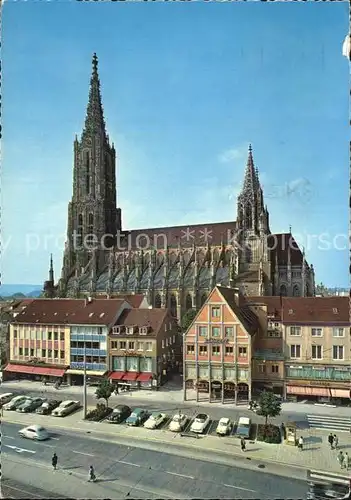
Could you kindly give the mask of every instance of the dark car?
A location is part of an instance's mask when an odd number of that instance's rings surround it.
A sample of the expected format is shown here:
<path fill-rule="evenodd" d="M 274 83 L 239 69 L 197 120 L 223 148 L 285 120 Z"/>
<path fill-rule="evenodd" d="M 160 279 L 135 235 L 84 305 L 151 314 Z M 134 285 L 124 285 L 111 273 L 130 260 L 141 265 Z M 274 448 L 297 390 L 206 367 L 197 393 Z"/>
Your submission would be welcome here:
<path fill-rule="evenodd" d="M 60 405 L 62 401 L 58 400 L 49 400 L 45 402 L 40 406 L 40 407 L 36 409 L 36 413 L 38 414 L 45 415 L 49 415 L 54 409 Z"/>
<path fill-rule="evenodd" d="M 118 424 L 122 422 L 129 417 L 132 412 L 130 408 L 128 406 L 124 405 L 117 405 L 113 410 L 112 412 L 108 417 L 106 422 Z"/>
<path fill-rule="evenodd" d="M 137 408 L 133 410 L 133 411 L 128 418 L 127 417 L 126 423 L 131 426 L 138 426 L 142 424 L 148 419 L 150 415 L 148 411 L 143 409 Z"/>
<path fill-rule="evenodd" d="M 35 410 L 40 406 L 42 405 L 45 400 L 44 398 L 37 397 L 35 398 L 28 399 L 24 402 L 18 407 L 16 409 L 17 412 L 22 413 L 29 413 Z"/>

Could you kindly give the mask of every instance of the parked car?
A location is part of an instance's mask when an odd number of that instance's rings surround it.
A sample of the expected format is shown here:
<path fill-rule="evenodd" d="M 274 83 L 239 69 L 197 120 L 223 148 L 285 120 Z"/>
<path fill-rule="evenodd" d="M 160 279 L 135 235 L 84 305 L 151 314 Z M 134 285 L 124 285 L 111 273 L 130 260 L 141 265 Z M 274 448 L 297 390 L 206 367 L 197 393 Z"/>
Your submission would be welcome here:
<path fill-rule="evenodd" d="M 49 401 L 44 401 L 41 406 L 40 406 L 36 409 L 36 413 L 38 414 L 45 415 L 49 415 L 53 410 L 59 406 L 62 402 L 61 400 L 47 400 Z"/>
<path fill-rule="evenodd" d="M 10 402 L 6 403 L 3 407 L 4 410 L 13 411 L 15 411 L 17 408 L 19 406 L 27 400 L 32 398 L 22 395 L 18 395 L 20 396 L 15 396 Z"/>
<path fill-rule="evenodd" d="M 174 416 L 169 425 L 169 430 L 174 432 L 178 432 L 182 431 L 185 427 L 188 421 L 188 417 L 184 414 L 179 413 L 175 415 Z"/>
<path fill-rule="evenodd" d="M 67 400 L 62 402 L 59 406 L 52 411 L 51 415 L 57 417 L 62 417 L 66 416 L 74 411 L 80 407 L 80 401 Z"/>
<path fill-rule="evenodd" d="M 129 417 L 132 412 L 130 408 L 126 405 L 117 405 L 113 410 L 111 414 L 107 417 L 106 421 L 109 423 L 113 423 L 118 424 L 122 422 Z"/>
<path fill-rule="evenodd" d="M 248 439 L 250 435 L 251 423 L 251 422 L 250 418 L 246 417 L 240 417 L 238 421 L 238 423 L 236 431 L 236 436 L 243 438 Z"/>
<path fill-rule="evenodd" d="M 13 399 L 14 396 L 13 393 L 5 393 L 0 395 L 0 406 L 5 404 L 9 402 Z"/>
<path fill-rule="evenodd" d="M 154 412 L 146 421 L 143 426 L 148 429 L 155 429 L 161 425 L 168 418 L 167 414 L 164 413 Z"/>
<path fill-rule="evenodd" d="M 149 412 L 146 410 L 138 408 L 137 408 L 133 410 L 133 411 L 128 418 L 127 417 L 126 423 L 131 426 L 137 426 L 141 425 L 146 421 L 149 416 Z"/>
<path fill-rule="evenodd" d="M 42 404 L 45 400 L 42 398 L 36 397 L 38 398 L 29 399 L 25 401 L 18 407 L 16 409 L 17 412 L 26 413 L 32 412 L 42 405 Z"/>
<path fill-rule="evenodd" d="M 41 441 L 46 440 L 49 438 L 49 434 L 47 430 L 43 427 L 39 425 L 34 425 L 22 429 L 19 431 L 19 435 L 24 438 L 26 438 Z"/>
<path fill-rule="evenodd" d="M 216 433 L 221 436 L 229 434 L 232 430 L 233 426 L 232 423 L 229 418 L 224 417 L 220 419 L 218 425 L 216 429 Z"/>
<path fill-rule="evenodd" d="M 203 433 L 205 430 L 210 421 L 210 417 L 206 414 L 198 414 L 195 418 L 191 426 L 190 431 L 192 432 L 199 433 Z"/>

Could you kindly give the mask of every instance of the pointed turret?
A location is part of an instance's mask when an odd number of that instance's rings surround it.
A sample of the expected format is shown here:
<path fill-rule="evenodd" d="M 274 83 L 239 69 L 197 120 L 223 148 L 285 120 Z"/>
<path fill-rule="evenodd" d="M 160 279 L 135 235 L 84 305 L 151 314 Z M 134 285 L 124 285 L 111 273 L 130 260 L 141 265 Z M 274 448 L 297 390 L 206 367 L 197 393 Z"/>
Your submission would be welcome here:
<path fill-rule="evenodd" d="M 249 146 L 247 163 L 245 173 L 243 188 L 243 193 L 246 192 L 255 191 L 257 190 L 259 186 L 258 177 L 258 171 L 259 170 L 255 169 L 252 151 L 252 145 L 250 144 Z"/>
<path fill-rule="evenodd" d="M 94 134 L 101 133 L 107 141 L 107 139 L 103 110 L 100 88 L 100 82 L 98 72 L 98 59 L 95 52 L 92 59 L 92 73 L 90 82 L 89 99 L 87 109 L 84 129 L 82 134 Z"/>
<path fill-rule="evenodd" d="M 53 285 L 54 283 L 54 276 L 53 261 L 53 257 L 51 253 L 50 257 L 50 261 L 49 276 L 49 280 Z"/>

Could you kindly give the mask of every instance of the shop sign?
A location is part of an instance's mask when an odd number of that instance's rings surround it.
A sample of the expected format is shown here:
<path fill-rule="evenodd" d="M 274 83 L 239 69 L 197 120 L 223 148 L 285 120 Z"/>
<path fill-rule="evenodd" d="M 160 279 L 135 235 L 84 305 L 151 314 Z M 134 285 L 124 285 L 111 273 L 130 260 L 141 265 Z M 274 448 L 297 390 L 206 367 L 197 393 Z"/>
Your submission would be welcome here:
<path fill-rule="evenodd" d="M 227 339 L 207 339 L 203 342 L 205 343 L 208 344 L 225 344 L 229 342 L 229 339 L 225 338 Z"/>
<path fill-rule="evenodd" d="M 307 386 L 317 386 L 329 388 L 337 388 L 335 387 L 344 388 L 346 384 L 348 389 L 349 383 L 346 379 L 344 383 L 339 381 L 335 382 L 335 381 L 313 380 L 299 381 L 299 383 L 297 383 L 297 381 L 290 380 L 285 382 L 289 385 L 292 385 L 300 387 Z"/>
<path fill-rule="evenodd" d="M 141 355 L 141 354 L 134 351 L 126 350 L 128 351 L 125 351 L 124 355 L 127 356 L 140 357 Z"/>

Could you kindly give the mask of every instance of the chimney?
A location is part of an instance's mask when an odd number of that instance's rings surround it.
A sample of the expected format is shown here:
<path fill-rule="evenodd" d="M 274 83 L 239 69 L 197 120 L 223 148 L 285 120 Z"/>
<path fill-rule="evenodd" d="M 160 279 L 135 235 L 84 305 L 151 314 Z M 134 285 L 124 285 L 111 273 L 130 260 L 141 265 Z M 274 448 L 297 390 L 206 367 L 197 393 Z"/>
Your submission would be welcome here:
<path fill-rule="evenodd" d="M 93 297 L 89 296 L 87 298 L 86 296 L 85 302 L 85 306 L 86 306 L 91 303 L 92 303 L 92 298 Z"/>
<path fill-rule="evenodd" d="M 239 288 L 233 288 L 234 298 L 235 302 L 237 306 L 240 306 L 240 292 Z"/>

